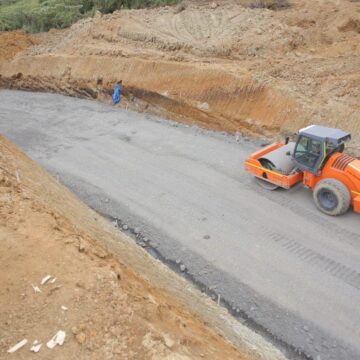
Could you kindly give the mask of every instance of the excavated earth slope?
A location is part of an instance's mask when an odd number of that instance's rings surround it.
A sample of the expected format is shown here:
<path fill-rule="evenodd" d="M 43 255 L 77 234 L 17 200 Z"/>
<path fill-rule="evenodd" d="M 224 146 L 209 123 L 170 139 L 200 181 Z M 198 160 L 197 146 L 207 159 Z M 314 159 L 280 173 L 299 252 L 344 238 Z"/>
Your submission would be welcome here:
<path fill-rule="evenodd" d="M 58 92 L 109 101 L 114 82 L 123 79 L 126 98 L 121 105 L 141 111 L 147 111 L 213 129 L 272 137 L 280 132 L 288 133 L 310 123 L 324 124 L 351 131 L 354 136 L 353 151 L 359 150 L 360 126 L 360 3 L 355 1 L 323 1 L 315 3 L 311 0 L 290 1 L 290 8 L 275 11 L 251 7 L 252 1 L 227 1 L 212 2 L 188 2 L 183 6 L 146 10 L 123 10 L 104 16 L 98 14 L 93 18 L 80 21 L 67 30 L 53 31 L 30 38 L 37 43 L 20 52 L 13 58 L 0 56 L 0 86 Z M 6 43 L 2 34 L 1 42 Z"/>

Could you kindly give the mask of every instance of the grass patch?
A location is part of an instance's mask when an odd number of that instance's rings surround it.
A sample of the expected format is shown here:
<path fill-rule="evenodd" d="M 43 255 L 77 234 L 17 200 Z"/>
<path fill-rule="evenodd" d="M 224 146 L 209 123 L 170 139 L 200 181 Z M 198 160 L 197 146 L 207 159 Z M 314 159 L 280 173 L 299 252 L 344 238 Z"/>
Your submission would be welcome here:
<path fill-rule="evenodd" d="M 171 4 L 175 4 L 178 0 L 0 0 L 0 31 L 8 31 L 18 29 L 33 33 L 47 31 L 52 28 L 65 28 L 82 18 L 93 16 L 97 10 L 103 13 L 109 13 L 122 8 L 137 8 L 163 6 Z"/>
<path fill-rule="evenodd" d="M 290 5 L 288 1 L 289 0 L 253 0 L 251 4 L 251 7 L 254 8 L 266 8 L 272 10 L 278 10 L 280 9 L 289 7 Z"/>

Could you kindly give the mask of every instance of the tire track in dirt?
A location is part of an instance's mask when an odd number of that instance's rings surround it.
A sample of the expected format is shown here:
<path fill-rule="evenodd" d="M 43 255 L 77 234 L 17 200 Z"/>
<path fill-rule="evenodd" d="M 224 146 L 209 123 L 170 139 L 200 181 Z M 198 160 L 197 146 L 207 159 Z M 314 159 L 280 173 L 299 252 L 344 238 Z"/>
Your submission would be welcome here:
<path fill-rule="evenodd" d="M 340 227 L 336 224 L 327 220 L 326 216 L 320 215 L 314 211 L 309 210 L 304 207 L 300 206 L 295 202 L 289 202 L 288 198 L 283 196 L 278 190 L 274 193 L 261 189 L 257 189 L 255 190 L 263 195 L 263 196 L 277 204 L 292 211 L 292 212 L 309 220 L 315 221 L 318 223 L 322 223 L 325 225 L 322 230 L 324 230 L 328 234 L 334 236 L 334 235 L 343 242 L 350 244 L 350 245 L 358 247 L 360 243 L 360 235 L 349 230 L 343 227 Z M 250 185 L 250 188 L 254 189 L 254 186 Z"/>
<path fill-rule="evenodd" d="M 322 271 L 327 272 L 334 277 L 337 278 L 360 291 L 360 273 L 351 268 L 317 252 L 301 244 L 294 240 L 272 231 L 263 227 L 262 228 L 267 236 L 268 237 L 287 251 L 302 261 Z"/>
<path fill-rule="evenodd" d="M 327 256 L 321 254 L 315 250 L 308 247 L 289 237 L 289 235 L 284 235 L 265 225 L 244 213 L 238 218 L 241 219 L 241 228 L 246 229 L 256 229 L 256 233 L 260 230 L 259 238 L 270 239 L 286 251 L 293 255 L 301 261 L 323 272 L 326 272 L 330 275 L 342 281 L 360 291 L 360 272 L 357 271 Z M 353 240 L 357 239 L 357 243 L 360 244 L 360 236 L 349 232 L 347 234 L 341 230 L 337 230 L 344 236 L 349 235 Z M 334 235 L 333 229 L 331 227 L 327 233 Z M 310 214 L 305 210 L 299 212 L 301 213 Z M 278 202 L 283 205 L 283 201 Z M 294 213 L 299 214 L 298 210 Z M 299 206 L 298 209 L 302 209 Z"/>

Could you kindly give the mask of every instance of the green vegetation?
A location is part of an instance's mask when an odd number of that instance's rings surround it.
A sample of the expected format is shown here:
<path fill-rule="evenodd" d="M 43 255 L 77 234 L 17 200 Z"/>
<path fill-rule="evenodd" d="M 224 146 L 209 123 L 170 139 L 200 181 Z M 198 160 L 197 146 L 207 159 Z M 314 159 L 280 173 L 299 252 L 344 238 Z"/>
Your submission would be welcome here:
<path fill-rule="evenodd" d="M 0 31 L 5 31 L 21 29 L 27 32 L 38 32 L 47 31 L 51 28 L 64 28 L 69 26 L 73 23 L 82 18 L 93 16 L 97 10 L 103 13 L 109 13 L 122 8 L 136 8 L 162 6 L 169 4 L 174 4 L 178 0 L 0 0 Z"/>
<path fill-rule="evenodd" d="M 289 1 L 287 0 L 254 0 L 250 2 L 250 7 L 255 8 L 266 8 L 272 10 L 277 10 L 289 7 L 290 5 Z"/>

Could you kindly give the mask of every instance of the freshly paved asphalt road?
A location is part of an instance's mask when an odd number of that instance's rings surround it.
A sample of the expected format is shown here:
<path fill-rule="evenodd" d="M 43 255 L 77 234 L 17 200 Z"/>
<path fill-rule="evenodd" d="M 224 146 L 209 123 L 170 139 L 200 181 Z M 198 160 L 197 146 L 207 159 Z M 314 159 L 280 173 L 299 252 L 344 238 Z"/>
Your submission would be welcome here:
<path fill-rule="evenodd" d="M 316 210 L 310 192 L 298 186 L 289 191 L 268 192 L 259 188 L 252 178 L 243 171 L 242 162 L 258 145 L 231 137 L 152 118 L 146 115 L 116 109 L 99 103 L 49 94 L 28 93 L 2 90 L 0 94 L 0 132 L 13 141 L 99 212 L 121 219 L 132 227 L 139 227 L 161 254 L 169 261 L 181 260 L 195 281 L 202 284 L 229 302 L 245 323 L 271 338 L 276 344 L 288 344 L 289 357 L 296 358 L 291 346 L 317 360 L 360 360 L 360 216 L 351 212 L 339 218 L 327 217 Z"/>

